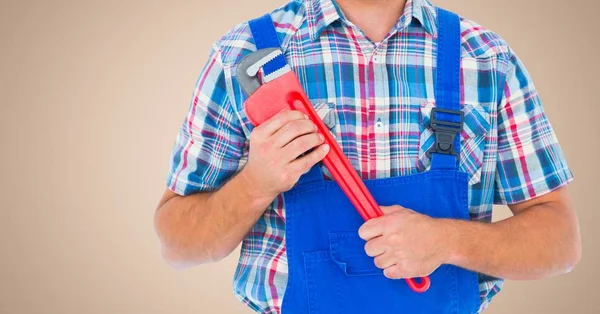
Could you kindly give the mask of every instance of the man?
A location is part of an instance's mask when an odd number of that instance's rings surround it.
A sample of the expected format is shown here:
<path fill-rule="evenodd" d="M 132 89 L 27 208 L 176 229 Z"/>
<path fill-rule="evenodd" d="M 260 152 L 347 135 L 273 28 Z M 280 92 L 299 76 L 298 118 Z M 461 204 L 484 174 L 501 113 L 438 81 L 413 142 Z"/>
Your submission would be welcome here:
<path fill-rule="evenodd" d="M 496 34 L 467 19 L 458 18 L 425 0 L 294 0 L 268 14 L 287 63 L 296 74 L 314 106 L 386 215 L 363 222 L 320 161 L 331 151 L 311 121 L 298 111 L 284 111 L 257 127 L 250 123 L 244 109 L 245 96 L 234 73 L 241 59 L 258 48 L 255 39 L 270 29 L 258 29 L 242 22 L 216 42 L 198 83 L 190 110 L 177 138 L 165 193 L 156 212 L 156 225 L 165 259 L 175 267 L 184 268 L 220 260 L 242 243 L 240 261 L 234 280 L 236 296 L 257 313 L 307 313 L 319 312 L 352 313 L 472 313 L 484 310 L 502 287 L 503 279 L 530 280 L 567 273 L 580 261 L 581 249 L 577 218 L 570 204 L 566 185 L 573 179 L 528 71 L 512 49 Z M 430 275 L 431 287 L 421 294 L 408 289 L 403 279 Z M 507 204 L 515 216 L 491 224 L 492 204 Z M 447 125 L 458 126 L 450 142 L 440 135 Z"/>

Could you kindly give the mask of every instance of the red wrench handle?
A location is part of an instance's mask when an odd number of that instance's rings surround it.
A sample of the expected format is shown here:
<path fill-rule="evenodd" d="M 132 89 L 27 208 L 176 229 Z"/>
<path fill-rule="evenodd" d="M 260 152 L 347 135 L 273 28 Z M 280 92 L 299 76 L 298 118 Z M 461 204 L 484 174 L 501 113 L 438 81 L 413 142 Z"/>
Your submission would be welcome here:
<path fill-rule="evenodd" d="M 256 126 L 266 121 L 278 113 L 285 110 L 297 110 L 307 114 L 316 125 L 320 134 L 324 135 L 325 141 L 330 147 L 330 151 L 322 161 L 330 172 L 335 180 L 340 186 L 358 212 L 365 221 L 383 215 L 382 211 L 360 177 L 356 172 L 325 124 L 314 109 L 307 97 L 300 83 L 294 73 L 290 71 L 274 80 L 263 85 L 248 98 L 245 103 L 245 111 L 250 121 Z M 416 292 L 423 292 L 429 289 L 430 283 L 429 277 L 422 277 L 419 284 L 413 279 L 405 279 L 409 287 Z"/>
<path fill-rule="evenodd" d="M 323 162 L 361 216 L 365 221 L 374 218 L 382 216 L 383 213 L 373 197 L 346 157 L 327 127 L 309 102 L 299 93 L 295 91 L 289 93 L 286 102 L 291 105 L 290 108 L 296 110 L 304 112 L 317 126 L 319 133 L 325 137 L 324 142 L 330 146 L 330 152 L 324 157 Z"/>

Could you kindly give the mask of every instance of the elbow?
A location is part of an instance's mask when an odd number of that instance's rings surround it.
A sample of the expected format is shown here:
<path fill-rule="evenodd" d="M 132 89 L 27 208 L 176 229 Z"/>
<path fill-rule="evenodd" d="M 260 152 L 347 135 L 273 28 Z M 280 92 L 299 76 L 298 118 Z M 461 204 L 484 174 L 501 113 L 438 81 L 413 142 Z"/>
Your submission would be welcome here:
<path fill-rule="evenodd" d="M 196 258 L 192 258 L 191 250 L 189 248 L 189 243 L 183 243 L 182 241 L 178 241 L 177 238 L 182 238 L 181 236 L 177 235 L 174 228 L 171 225 L 166 217 L 157 213 L 154 219 L 154 226 L 155 232 L 158 238 L 160 255 L 165 262 L 175 270 L 185 270 L 201 263 L 201 261 Z"/>
<path fill-rule="evenodd" d="M 577 239 L 572 245 L 569 253 L 566 257 L 565 256 L 567 273 L 571 272 L 574 268 L 578 265 L 582 258 L 582 247 L 581 240 Z"/>
<path fill-rule="evenodd" d="M 582 254 L 583 247 L 580 233 L 579 228 L 574 228 L 571 234 L 572 234 L 570 243 L 568 251 L 570 253 L 565 254 L 566 268 L 567 273 L 571 272 L 580 262 L 582 258 L 583 252 Z"/>
<path fill-rule="evenodd" d="M 558 276 L 571 273 L 580 262 L 582 258 L 582 247 L 581 242 L 578 238 L 573 240 L 567 245 L 564 246 L 561 255 L 560 253 L 555 259 L 554 257 L 551 268 L 553 272 L 547 275 L 551 276 Z"/>
<path fill-rule="evenodd" d="M 226 257 L 230 252 L 220 249 L 215 244 L 211 245 L 209 239 L 196 238 L 194 242 L 186 241 L 182 241 L 177 239 L 189 239 L 189 237 L 178 235 L 168 228 L 161 228 L 161 224 L 157 221 L 156 230 L 159 240 L 160 254 L 162 258 L 168 265 L 177 270 L 182 270 L 201 265 L 220 261 Z"/>
<path fill-rule="evenodd" d="M 168 265 L 177 270 L 184 270 L 196 266 L 220 261 L 229 255 L 233 249 L 229 250 L 210 234 L 206 234 L 200 233 L 190 226 L 178 224 L 179 218 L 175 219 L 165 211 L 159 209 L 154 218 L 154 228 L 159 241 L 160 250 L 160 254 L 162 258 Z"/>
<path fill-rule="evenodd" d="M 206 248 L 191 249 L 183 248 L 178 248 L 162 243 L 161 246 L 161 256 L 166 263 L 175 270 L 184 270 L 205 264 L 216 263 L 228 256 L 228 253 L 214 249 Z"/>
<path fill-rule="evenodd" d="M 196 263 L 192 263 L 190 259 L 183 258 L 182 254 L 170 248 L 164 244 L 161 244 L 161 249 L 160 247 L 161 255 L 162 259 L 167 263 L 167 265 L 176 270 L 185 270 L 192 267 L 196 265 Z"/>

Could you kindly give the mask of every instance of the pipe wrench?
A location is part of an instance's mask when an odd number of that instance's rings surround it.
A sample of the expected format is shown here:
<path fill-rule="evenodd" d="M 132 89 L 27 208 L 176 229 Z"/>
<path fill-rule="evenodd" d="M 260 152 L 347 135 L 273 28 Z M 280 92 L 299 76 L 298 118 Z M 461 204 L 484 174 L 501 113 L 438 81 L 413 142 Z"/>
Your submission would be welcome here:
<path fill-rule="evenodd" d="M 297 77 L 287 64 L 267 75 L 261 75 L 261 69 L 270 62 L 283 54 L 279 48 L 266 48 L 250 53 L 241 60 L 236 70 L 237 78 L 241 88 L 248 97 L 244 105 L 244 110 L 251 123 L 256 126 L 266 121 L 278 113 L 285 110 L 297 110 L 306 114 L 317 127 L 320 134 L 324 136 L 326 142 L 330 147 L 330 151 L 322 161 L 358 212 L 365 221 L 373 218 L 380 217 L 383 213 L 371 194 L 348 160 L 325 124 L 314 109 Z M 405 279 L 409 287 L 416 292 L 423 292 L 429 289 L 430 283 L 429 277 L 422 277 L 419 283 L 412 279 Z"/>

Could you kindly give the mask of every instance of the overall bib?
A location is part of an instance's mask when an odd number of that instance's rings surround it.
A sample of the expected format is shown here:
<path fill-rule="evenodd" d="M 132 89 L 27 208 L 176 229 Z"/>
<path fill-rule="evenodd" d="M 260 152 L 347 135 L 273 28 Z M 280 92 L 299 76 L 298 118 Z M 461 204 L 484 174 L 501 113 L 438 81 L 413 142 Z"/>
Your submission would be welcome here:
<path fill-rule="evenodd" d="M 328 313 L 350 314 L 423 313 L 476 313 L 480 305 L 477 273 L 451 265 L 443 265 L 430 275 L 431 285 L 428 291 L 421 293 L 413 292 L 403 280 L 387 279 L 364 250 L 365 241 L 359 238 L 358 229 L 364 222 L 336 182 L 324 179 L 320 165 L 315 165 L 309 172 L 302 176 L 294 188 L 284 194 L 286 213 L 286 247 L 289 275 L 282 308 L 282 314 Z M 399 205 L 436 218 L 469 219 L 468 206 L 468 174 L 459 171 L 458 157 L 463 117 L 460 104 L 460 34 L 459 16 L 438 8 L 437 70 L 435 91 L 436 105 L 430 121 L 435 132 L 436 142 L 430 154 L 432 159 L 430 171 L 408 176 L 369 180 L 364 182 L 380 206 Z M 249 23 L 258 49 L 280 46 L 270 17 L 266 15 Z"/>

